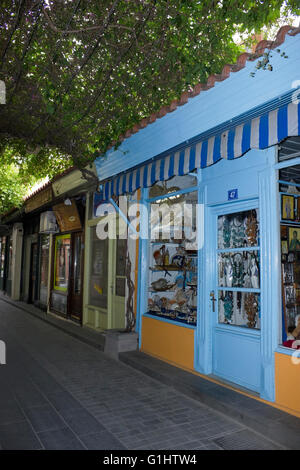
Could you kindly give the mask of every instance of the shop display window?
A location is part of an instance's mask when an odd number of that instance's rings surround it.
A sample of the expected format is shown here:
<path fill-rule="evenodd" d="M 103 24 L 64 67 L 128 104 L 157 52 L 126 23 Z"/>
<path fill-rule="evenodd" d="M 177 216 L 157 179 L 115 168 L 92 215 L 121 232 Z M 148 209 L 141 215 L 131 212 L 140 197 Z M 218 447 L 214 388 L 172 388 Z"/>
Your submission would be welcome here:
<path fill-rule="evenodd" d="M 197 253 L 196 220 L 197 191 L 193 191 L 185 193 L 174 193 L 155 201 L 150 208 L 150 220 L 151 234 L 149 246 L 149 258 L 150 262 L 149 269 L 148 306 L 147 313 L 157 317 L 195 326 L 197 321 Z M 167 182 L 176 192 L 182 177 L 179 177 L 177 186 L 174 181 Z M 189 176 L 189 182 L 195 183 L 196 178 Z M 150 195 L 156 192 L 150 190 Z"/>
<path fill-rule="evenodd" d="M 259 239 L 259 213 L 258 209 L 250 210 L 223 215 L 218 217 L 218 254 L 217 258 L 218 268 L 218 319 L 219 323 L 255 329 L 260 329 L 260 262 Z"/>
<path fill-rule="evenodd" d="M 295 165 L 284 168 L 279 171 L 279 194 L 281 203 L 280 210 L 281 267 L 282 301 L 282 345 L 294 349 L 300 348 L 300 244 L 300 165 Z M 286 142 L 285 147 L 288 147 Z"/>
<path fill-rule="evenodd" d="M 67 292 L 69 280 L 70 249 L 71 237 L 70 235 L 60 235 L 56 236 L 55 243 L 55 254 L 54 277 L 54 289 L 62 291 Z"/>

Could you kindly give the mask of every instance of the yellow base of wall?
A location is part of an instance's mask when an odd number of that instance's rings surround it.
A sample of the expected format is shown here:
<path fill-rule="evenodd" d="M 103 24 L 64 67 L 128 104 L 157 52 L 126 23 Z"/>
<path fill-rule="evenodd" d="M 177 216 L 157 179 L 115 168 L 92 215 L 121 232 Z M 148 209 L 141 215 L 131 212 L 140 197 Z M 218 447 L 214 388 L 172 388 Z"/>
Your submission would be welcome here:
<path fill-rule="evenodd" d="M 141 350 L 146 353 L 147 353 L 172 364 L 191 371 L 194 369 L 194 330 L 188 328 L 182 327 L 151 318 L 143 317 L 142 330 L 142 341 Z"/>
<path fill-rule="evenodd" d="M 289 413 L 293 414 L 300 417 L 300 364 L 296 365 L 292 363 L 292 357 L 288 355 L 277 353 L 275 353 L 275 383 L 276 403 Z"/>

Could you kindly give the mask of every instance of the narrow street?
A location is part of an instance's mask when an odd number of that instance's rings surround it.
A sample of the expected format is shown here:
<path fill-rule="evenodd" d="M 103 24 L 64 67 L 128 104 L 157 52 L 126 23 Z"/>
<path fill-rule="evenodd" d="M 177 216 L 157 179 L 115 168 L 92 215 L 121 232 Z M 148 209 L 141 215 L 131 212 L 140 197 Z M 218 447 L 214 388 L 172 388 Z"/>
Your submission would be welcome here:
<path fill-rule="evenodd" d="M 6 342 L 7 350 L 7 365 L 0 365 L 0 449 L 96 449 L 103 450 L 128 449 L 132 450 L 141 449 L 151 450 L 158 449 L 186 450 L 209 449 L 278 449 L 275 444 L 230 419 L 125 365 L 107 357 L 101 352 L 1 300 L 0 301 L 0 339 Z"/>

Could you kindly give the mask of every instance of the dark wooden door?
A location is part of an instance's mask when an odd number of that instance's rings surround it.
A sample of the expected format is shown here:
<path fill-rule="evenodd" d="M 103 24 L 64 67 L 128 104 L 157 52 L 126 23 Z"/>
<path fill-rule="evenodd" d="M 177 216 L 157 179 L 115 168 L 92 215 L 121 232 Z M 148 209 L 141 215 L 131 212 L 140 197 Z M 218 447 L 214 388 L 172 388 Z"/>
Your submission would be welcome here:
<path fill-rule="evenodd" d="M 82 312 L 83 290 L 83 254 L 84 250 L 83 237 L 83 232 L 76 232 L 72 233 L 71 246 L 71 255 L 70 278 L 69 296 L 68 303 L 68 315 L 73 319 L 77 321 L 82 322 Z"/>

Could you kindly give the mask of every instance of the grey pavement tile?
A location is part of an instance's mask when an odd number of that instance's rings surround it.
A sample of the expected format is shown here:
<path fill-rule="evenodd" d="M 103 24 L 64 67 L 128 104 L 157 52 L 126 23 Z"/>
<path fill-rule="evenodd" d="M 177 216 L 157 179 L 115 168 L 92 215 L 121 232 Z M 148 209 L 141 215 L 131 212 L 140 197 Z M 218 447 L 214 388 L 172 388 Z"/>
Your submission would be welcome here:
<path fill-rule="evenodd" d="M 27 418 L 36 432 L 40 432 L 44 431 L 61 429 L 65 427 L 66 425 L 57 412 L 48 404 L 37 407 L 29 408 L 24 410 Z"/>
<path fill-rule="evenodd" d="M 128 448 L 122 444 L 119 440 L 110 433 L 106 431 L 102 432 L 86 435 L 81 438 L 88 450 L 123 450 Z"/>
<path fill-rule="evenodd" d="M 0 423 L 3 425 L 12 423 L 16 423 L 21 421 L 25 421 L 25 417 L 21 410 L 17 404 L 18 403 L 10 403 L 4 407 L 0 407 Z"/>
<path fill-rule="evenodd" d="M 62 412 L 63 417 L 66 422 L 70 428 L 74 431 L 74 433 L 81 437 L 87 434 L 96 433 L 100 432 L 105 431 L 105 427 L 94 417 L 90 413 L 84 409 L 76 409 Z"/>
<path fill-rule="evenodd" d="M 40 442 L 32 430 L 30 426 L 26 421 L 20 422 L 0 425 L 0 441 L 1 445 L 4 450 L 35 450 L 43 448 Z"/>
<path fill-rule="evenodd" d="M 74 409 L 81 410 L 82 408 L 81 404 L 69 393 L 66 391 L 62 391 L 64 392 L 47 393 L 47 398 L 52 405 L 59 411 L 63 413 Z"/>
<path fill-rule="evenodd" d="M 66 427 L 58 430 L 46 431 L 38 433 L 39 438 L 43 444 L 44 448 L 48 450 L 81 450 L 85 448 L 75 435 L 69 428 Z"/>

